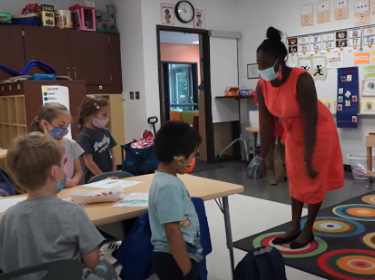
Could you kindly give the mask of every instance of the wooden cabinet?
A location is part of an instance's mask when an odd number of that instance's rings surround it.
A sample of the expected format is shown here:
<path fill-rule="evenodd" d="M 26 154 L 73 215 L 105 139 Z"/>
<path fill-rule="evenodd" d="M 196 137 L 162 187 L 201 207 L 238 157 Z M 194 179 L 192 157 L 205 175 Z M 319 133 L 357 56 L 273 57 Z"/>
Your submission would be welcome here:
<path fill-rule="evenodd" d="M 24 68 L 25 64 L 24 49 L 22 33 L 22 27 L 18 26 L 14 26 L 0 25 L 0 63 L 13 69 L 19 72 Z M 0 80 L 8 79 L 12 76 L 7 74 L 4 71 L 0 70 Z"/>
<path fill-rule="evenodd" d="M 68 76 L 74 80 L 86 80 L 86 92 L 89 94 L 97 94 L 122 93 L 122 81 L 121 60 L 120 39 L 119 34 L 87 32 L 36 27 L 4 26 L 0 26 L 0 36 L 4 39 L 0 45 L 0 63 L 4 64 L 19 71 L 31 60 L 39 60 L 44 62 L 54 69 L 59 76 Z M 0 70 L 0 80 L 11 77 Z M 30 74 L 38 73 L 38 69 L 33 68 Z"/>

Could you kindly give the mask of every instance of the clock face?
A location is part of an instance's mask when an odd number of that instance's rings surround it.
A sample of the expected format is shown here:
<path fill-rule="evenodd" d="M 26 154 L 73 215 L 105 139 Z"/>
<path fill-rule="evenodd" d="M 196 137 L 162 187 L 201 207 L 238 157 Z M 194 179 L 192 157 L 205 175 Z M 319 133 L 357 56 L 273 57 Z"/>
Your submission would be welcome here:
<path fill-rule="evenodd" d="M 193 6 L 190 2 L 186 1 L 180 1 L 176 6 L 176 16 L 178 19 L 179 20 L 184 23 L 188 23 L 192 21 L 194 18 L 195 14 L 195 10 Z"/>

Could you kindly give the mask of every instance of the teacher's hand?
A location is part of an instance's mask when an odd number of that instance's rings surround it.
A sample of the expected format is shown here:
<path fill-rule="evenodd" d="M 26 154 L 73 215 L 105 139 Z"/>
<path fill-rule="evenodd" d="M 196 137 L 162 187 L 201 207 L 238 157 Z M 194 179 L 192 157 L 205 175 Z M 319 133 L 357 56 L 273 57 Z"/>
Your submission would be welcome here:
<path fill-rule="evenodd" d="M 307 175 L 312 179 L 316 178 L 317 176 L 318 178 L 319 172 L 314 169 L 311 162 L 307 162 L 305 163 L 306 171 Z"/>

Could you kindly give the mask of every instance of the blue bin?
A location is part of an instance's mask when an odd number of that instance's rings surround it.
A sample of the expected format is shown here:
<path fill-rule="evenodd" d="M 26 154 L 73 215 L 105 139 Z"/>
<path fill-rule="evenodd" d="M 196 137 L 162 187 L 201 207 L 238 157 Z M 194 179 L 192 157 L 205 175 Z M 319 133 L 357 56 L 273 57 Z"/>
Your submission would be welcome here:
<path fill-rule="evenodd" d="M 14 16 L 12 18 L 12 23 L 13 25 L 32 26 L 38 26 L 38 24 L 39 18 L 37 14 L 28 14 L 24 15 Z"/>
<path fill-rule="evenodd" d="M 136 176 L 139 175 L 149 174 L 153 173 L 158 167 L 158 162 L 152 146 L 142 149 L 136 149 L 131 147 L 132 142 L 121 146 L 122 152 L 122 159 L 123 163 L 122 167 L 123 171 L 128 172 Z"/>

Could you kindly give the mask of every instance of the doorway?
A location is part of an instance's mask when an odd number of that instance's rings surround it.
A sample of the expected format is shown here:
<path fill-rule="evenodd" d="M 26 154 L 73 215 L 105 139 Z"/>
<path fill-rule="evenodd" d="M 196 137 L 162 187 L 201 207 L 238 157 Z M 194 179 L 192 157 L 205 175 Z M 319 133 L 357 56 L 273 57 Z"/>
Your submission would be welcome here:
<path fill-rule="evenodd" d="M 158 25 L 156 29 L 157 35 L 159 82 L 160 112 L 161 120 L 161 124 L 172 119 L 178 119 L 187 122 L 195 128 L 198 124 L 199 133 L 201 134 L 203 142 L 199 149 L 204 152 L 203 160 L 211 163 L 215 163 L 212 115 L 211 86 L 210 65 L 210 43 L 208 31 L 204 30 L 176 27 Z"/>

